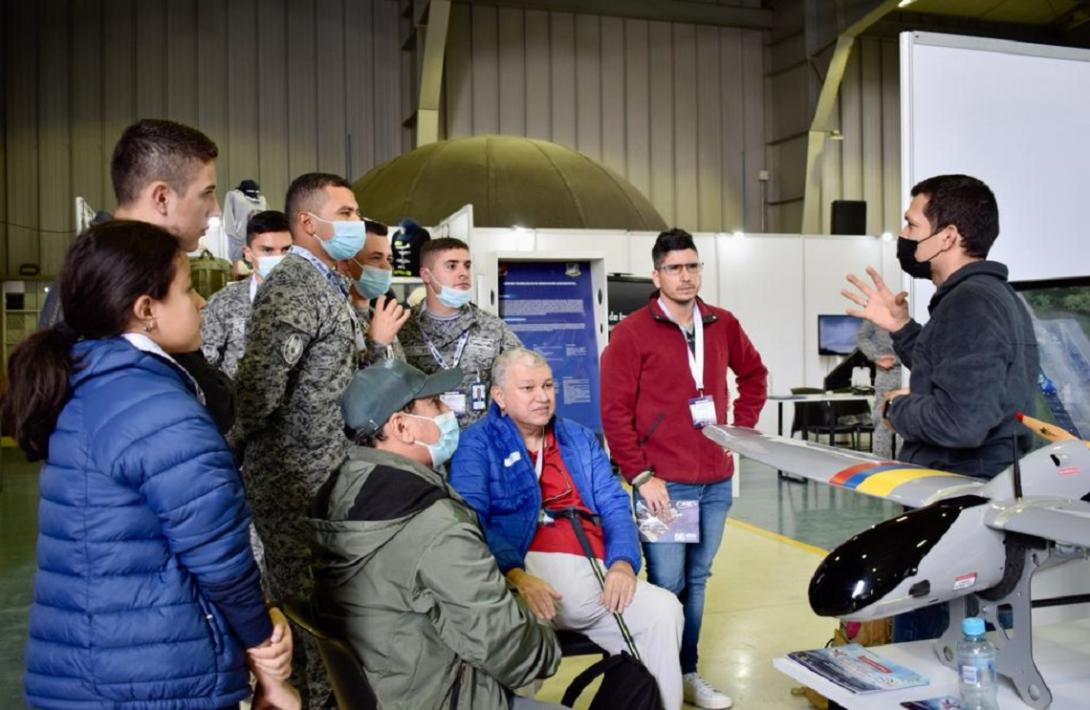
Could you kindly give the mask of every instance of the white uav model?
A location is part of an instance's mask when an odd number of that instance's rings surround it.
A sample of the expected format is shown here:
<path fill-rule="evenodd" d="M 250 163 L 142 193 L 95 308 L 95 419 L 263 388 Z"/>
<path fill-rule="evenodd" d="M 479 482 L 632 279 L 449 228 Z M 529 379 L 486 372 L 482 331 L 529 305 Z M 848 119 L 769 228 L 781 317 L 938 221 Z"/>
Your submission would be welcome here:
<path fill-rule="evenodd" d="M 1087 557 L 1090 543 L 1090 450 L 1085 442 L 1070 437 L 1029 453 L 990 482 L 804 441 L 765 435 L 754 429 L 710 425 L 704 434 L 725 448 L 775 468 L 819 482 L 890 500 L 914 508 L 852 537 L 829 554 L 812 577 L 809 589 L 810 606 L 820 615 L 858 621 L 886 617 L 941 602 L 950 601 L 950 625 L 935 647 L 941 661 L 953 667 L 955 642 L 960 638 L 961 621 L 974 608 L 999 630 L 999 612 L 1009 610 L 1014 623 L 997 635 L 997 671 L 1011 680 L 1023 701 L 1035 708 L 1048 708 L 1052 696 L 1032 658 L 1030 581 L 1036 570 Z M 1039 433 L 1050 426 L 1039 422 L 1030 428 Z"/>

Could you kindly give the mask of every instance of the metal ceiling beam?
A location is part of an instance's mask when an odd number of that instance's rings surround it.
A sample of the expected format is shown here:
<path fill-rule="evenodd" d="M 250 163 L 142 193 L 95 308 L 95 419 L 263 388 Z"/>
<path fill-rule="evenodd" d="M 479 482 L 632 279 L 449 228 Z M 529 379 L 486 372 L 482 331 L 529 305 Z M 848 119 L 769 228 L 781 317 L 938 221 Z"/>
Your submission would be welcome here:
<path fill-rule="evenodd" d="M 857 37 L 886 15 L 897 9 L 899 0 L 883 0 L 840 33 L 820 92 L 808 135 L 806 174 L 802 224 L 802 234 L 817 234 L 822 232 L 820 220 L 822 199 L 821 160 L 832 128 L 829 124 L 848 61 Z"/>
<path fill-rule="evenodd" d="M 731 7 L 694 0 L 454 0 L 462 4 L 510 7 L 623 17 L 639 19 L 690 23 L 717 26 L 757 29 L 772 29 L 774 15 L 770 9 Z"/>
<path fill-rule="evenodd" d="M 421 69 L 419 99 L 416 115 L 416 147 L 437 142 L 439 137 L 439 118 L 446 43 L 448 34 L 451 0 L 431 0 L 427 5 L 426 24 L 419 24 L 416 29 L 423 38 L 423 57 Z"/>

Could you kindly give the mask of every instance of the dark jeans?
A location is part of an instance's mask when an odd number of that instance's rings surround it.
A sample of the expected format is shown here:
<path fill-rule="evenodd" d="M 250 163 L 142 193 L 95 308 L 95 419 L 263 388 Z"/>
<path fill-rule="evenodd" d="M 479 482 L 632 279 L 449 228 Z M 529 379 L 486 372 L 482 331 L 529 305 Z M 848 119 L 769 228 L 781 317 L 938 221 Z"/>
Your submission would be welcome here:
<path fill-rule="evenodd" d="M 901 614 L 894 617 L 892 639 L 894 643 L 910 641 L 935 639 L 942 635 L 949 623 L 949 609 L 947 603 L 940 603 Z"/>
<path fill-rule="evenodd" d="M 906 641 L 938 639 L 944 633 L 950 622 L 949 604 L 940 603 L 895 616 L 893 620 L 893 642 L 897 643 Z M 1004 607 L 1000 607 L 998 616 L 1000 625 L 1008 629 L 1013 626 L 1013 614 Z M 969 614 L 980 613 L 970 601 Z M 994 626 L 988 622 L 985 627 L 989 630 L 994 630 Z"/>
<path fill-rule="evenodd" d="M 680 654 L 681 673 L 696 673 L 698 656 L 697 648 L 702 621 L 706 583 L 711 574 L 711 567 L 721 542 L 726 520 L 732 501 L 731 479 L 712 484 L 687 484 L 666 482 L 671 500 L 700 500 L 700 541 L 696 543 L 642 543 L 646 561 L 648 581 L 675 594 L 683 604 L 684 622 Z M 637 491 L 634 496 L 639 500 Z"/>

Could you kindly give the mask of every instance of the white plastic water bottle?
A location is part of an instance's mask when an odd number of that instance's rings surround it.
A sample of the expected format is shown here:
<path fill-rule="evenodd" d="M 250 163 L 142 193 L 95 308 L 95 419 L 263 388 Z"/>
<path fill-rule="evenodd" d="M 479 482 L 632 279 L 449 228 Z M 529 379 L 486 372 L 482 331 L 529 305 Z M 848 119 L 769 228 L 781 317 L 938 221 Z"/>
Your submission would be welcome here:
<path fill-rule="evenodd" d="M 998 710 L 996 670 L 996 649 L 985 637 L 985 625 L 983 619 L 976 617 L 967 617 L 962 622 L 963 639 L 959 641 L 956 646 L 960 696 L 963 710 Z"/>

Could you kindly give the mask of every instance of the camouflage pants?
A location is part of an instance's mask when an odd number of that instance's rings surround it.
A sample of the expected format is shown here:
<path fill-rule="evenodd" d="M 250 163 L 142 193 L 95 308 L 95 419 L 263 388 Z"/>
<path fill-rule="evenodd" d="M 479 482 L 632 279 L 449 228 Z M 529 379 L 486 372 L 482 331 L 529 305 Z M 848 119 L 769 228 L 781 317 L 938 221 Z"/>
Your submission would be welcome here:
<path fill-rule="evenodd" d="M 290 598 L 309 600 L 313 589 L 310 550 L 305 516 L 313 495 L 331 471 L 324 466 L 315 466 L 313 456 L 304 461 L 281 449 L 273 457 L 247 455 L 244 469 L 247 497 L 253 513 L 255 527 L 264 547 L 264 586 L 269 597 L 273 602 Z M 299 627 L 292 625 L 294 645 L 292 682 L 302 695 L 305 709 L 316 710 L 325 707 L 332 690 L 316 644 L 310 635 Z"/>

